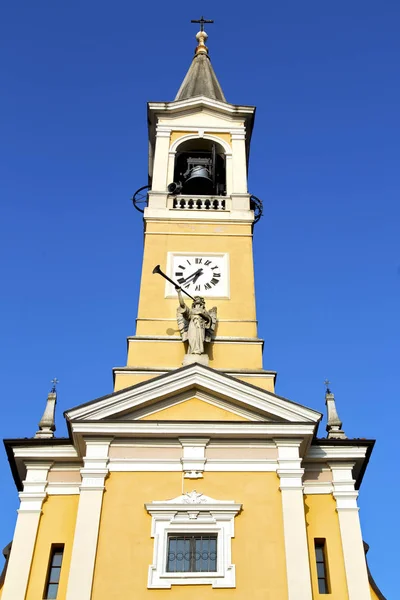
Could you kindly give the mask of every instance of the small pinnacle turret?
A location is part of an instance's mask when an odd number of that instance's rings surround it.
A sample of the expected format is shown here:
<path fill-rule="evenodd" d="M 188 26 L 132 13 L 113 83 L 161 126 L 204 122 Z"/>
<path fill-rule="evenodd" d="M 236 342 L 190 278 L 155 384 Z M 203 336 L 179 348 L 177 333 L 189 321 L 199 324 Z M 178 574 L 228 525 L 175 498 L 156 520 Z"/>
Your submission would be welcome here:
<path fill-rule="evenodd" d="M 347 439 L 346 435 L 342 429 L 342 422 L 339 417 L 337 412 L 334 394 L 333 394 L 328 386 L 330 382 L 326 380 L 325 383 L 326 387 L 325 402 L 327 409 L 327 421 L 326 430 L 328 433 L 328 439 Z"/>
<path fill-rule="evenodd" d="M 208 53 L 208 49 L 205 43 L 209 37 L 204 29 L 204 23 L 214 23 L 210 20 L 205 20 L 202 16 L 201 19 L 191 21 L 194 23 L 200 23 L 201 29 L 196 35 L 196 39 L 198 43 L 192 63 L 183 81 L 175 98 L 175 101 L 185 100 L 197 96 L 204 96 L 219 101 L 226 102 L 224 94 L 212 66 Z"/>
<path fill-rule="evenodd" d="M 54 431 L 56 430 L 55 421 L 55 412 L 57 397 L 56 387 L 58 380 L 56 379 L 52 379 L 52 389 L 48 395 L 45 409 L 42 417 L 39 423 L 39 428 L 34 437 L 37 438 L 42 438 L 49 439 L 54 437 Z"/>

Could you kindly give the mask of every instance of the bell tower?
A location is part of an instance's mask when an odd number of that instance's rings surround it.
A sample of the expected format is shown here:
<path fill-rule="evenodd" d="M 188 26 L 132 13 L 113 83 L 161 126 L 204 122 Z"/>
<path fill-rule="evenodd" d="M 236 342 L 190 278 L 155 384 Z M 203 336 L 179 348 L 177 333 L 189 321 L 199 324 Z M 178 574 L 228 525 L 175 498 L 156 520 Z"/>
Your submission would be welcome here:
<path fill-rule="evenodd" d="M 205 356 L 195 360 L 273 392 L 275 373 L 262 369 L 262 342 L 257 335 L 252 244 L 253 228 L 261 213 L 261 203 L 249 193 L 247 181 L 249 151 L 256 107 L 230 104 L 226 99 L 212 66 L 206 43 L 208 37 L 201 18 L 194 57 L 174 100 L 170 102 L 149 102 L 148 107 L 149 139 L 149 183 L 144 210 L 144 252 L 136 334 L 128 339 L 128 358 L 126 367 L 115 369 L 115 391 L 177 368 L 185 364 L 186 343 L 177 324 L 176 310 L 179 305 L 177 291 L 172 283 L 153 273 L 155 267 L 182 288 L 182 294 L 204 298 L 207 310 L 214 310 L 218 317 L 206 345 Z M 133 198 L 136 208 L 140 209 L 138 193 Z"/>
<path fill-rule="evenodd" d="M 248 158 L 255 108 L 227 103 L 209 59 L 203 17 L 194 58 L 174 101 L 149 103 L 149 182 L 143 210 L 144 244 L 140 296 L 135 334 L 128 338 L 127 366 L 114 368 L 114 392 L 65 410 L 68 437 L 55 437 L 56 387 L 51 391 L 35 437 L 5 439 L 5 446 L 20 500 L 13 542 L 6 548 L 7 564 L 0 578 L 0 600 L 31 600 L 55 598 L 59 600 L 108 600 L 115 598 L 190 600 L 267 600 L 316 600 L 329 594 L 331 599 L 384 600 L 368 572 L 357 504 L 358 492 L 375 440 L 347 437 L 338 415 L 335 398 L 326 380 L 327 437 L 317 437 L 322 413 L 274 394 L 275 373 L 262 369 L 262 342 L 257 333 L 252 242 L 254 225 L 260 214 L 260 205 L 247 189 Z M 133 198 L 139 209 L 139 190 Z"/>

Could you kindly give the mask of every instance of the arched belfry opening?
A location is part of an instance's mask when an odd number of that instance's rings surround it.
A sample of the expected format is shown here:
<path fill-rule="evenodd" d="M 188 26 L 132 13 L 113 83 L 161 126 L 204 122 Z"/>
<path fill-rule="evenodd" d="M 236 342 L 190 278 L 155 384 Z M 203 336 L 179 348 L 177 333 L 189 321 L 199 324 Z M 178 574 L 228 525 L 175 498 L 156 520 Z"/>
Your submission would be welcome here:
<path fill-rule="evenodd" d="M 180 194 L 187 195 L 191 194 L 204 195 L 222 196 L 226 194 L 226 160 L 224 148 L 218 143 L 214 141 L 202 138 L 196 138 L 184 142 L 178 146 L 175 157 L 174 172 L 174 179 L 168 186 L 169 193 L 177 195 Z"/>

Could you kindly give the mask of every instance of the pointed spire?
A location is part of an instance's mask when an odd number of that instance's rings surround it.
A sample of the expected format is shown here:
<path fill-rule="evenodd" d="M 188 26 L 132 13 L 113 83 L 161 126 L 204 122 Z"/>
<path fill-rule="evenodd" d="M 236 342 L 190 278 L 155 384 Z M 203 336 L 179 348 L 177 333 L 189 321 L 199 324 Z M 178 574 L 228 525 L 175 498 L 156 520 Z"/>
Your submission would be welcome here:
<path fill-rule="evenodd" d="M 347 439 L 346 435 L 342 429 L 342 422 L 339 418 L 336 407 L 335 398 L 329 387 L 330 383 L 327 379 L 324 383 L 326 386 L 325 402 L 327 409 L 327 421 L 326 430 L 328 433 L 328 439 Z"/>
<path fill-rule="evenodd" d="M 55 421 L 55 410 L 57 397 L 56 386 L 58 381 L 55 377 L 51 383 L 53 384 L 50 393 L 48 394 L 47 401 L 44 413 L 39 423 L 39 429 L 36 433 L 34 437 L 36 438 L 49 439 L 54 437 L 54 431 L 56 430 Z"/>
<path fill-rule="evenodd" d="M 204 23 L 211 23 L 214 21 L 207 21 L 202 17 L 193 23 L 200 23 L 201 27 L 200 31 L 196 35 L 196 39 L 198 43 L 192 63 L 181 85 L 175 98 L 175 101 L 183 100 L 198 96 L 204 96 L 219 101 L 226 102 L 224 94 L 212 66 L 208 53 L 208 49 L 205 43 L 208 39 L 208 35 L 204 30 Z"/>

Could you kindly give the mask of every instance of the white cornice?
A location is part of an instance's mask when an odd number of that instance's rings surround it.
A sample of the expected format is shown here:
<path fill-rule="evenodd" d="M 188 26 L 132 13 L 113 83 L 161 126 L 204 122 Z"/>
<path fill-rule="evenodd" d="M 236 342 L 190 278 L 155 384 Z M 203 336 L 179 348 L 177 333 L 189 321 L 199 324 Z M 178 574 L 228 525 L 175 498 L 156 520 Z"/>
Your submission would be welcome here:
<path fill-rule="evenodd" d="M 264 340 L 257 338 L 242 337 L 224 336 L 217 336 L 213 339 L 213 343 L 225 343 L 233 343 L 237 344 L 238 343 L 248 345 L 264 345 Z M 134 336 L 128 337 L 128 342 L 151 342 L 155 341 L 166 342 L 173 342 L 182 343 L 182 339 L 177 336 L 164 336 L 161 335 L 157 336 Z M 218 298 L 213 297 L 213 300 Z M 225 299 L 225 296 L 221 297 Z"/>
<path fill-rule="evenodd" d="M 305 458 L 306 461 L 323 461 L 335 459 L 343 460 L 358 459 L 364 459 L 368 449 L 366 446 L 358 446 L 356 442 L 353 446 L 339 446 L 323 445 L 323 443 L 320 445 L 311 445 Z"/>
<path fill-rule="evenodd" d="M 157 421 L 153 423 L 149 421 L 134 421 L 130 422 L 118 421 L 71 421 L 71 427 L 74 434 L 86 435 L 143 436 L 160 438 L 164 436 L 179 437 L 187 435 L 192 436 L 196 435 L 213 437 L 254 438 L 258 439 L 269 437 L 309 437 L 313 435 L 315 426 L 311 423 L 280 423 L 206 422 L 183 422 Z"/>
<path fill-rule="evenodd" d="M 50 445 L 42 446 L 35 445 L 29 446 L 17 446 L 13 447 L 13 451 L 15 458 L 53 460 L 79 458 L 77 451 L 73 445 L 59 446 L 60 445 L 48 446 Z"/>
<path fill-rule="evenodd" d="M 218 112 L 233 116 L 253 116 L 255 111 L 255 106 L 235 105 L 211 99 L 204 96 L 196 96 L 198 97 L 190 98 L 185 100 L 169 102 L 148 102 L 148 108 L 150 112 L 161 113 L 169 113 L 180 112 L 200 107 L 208 108 Z"/>

